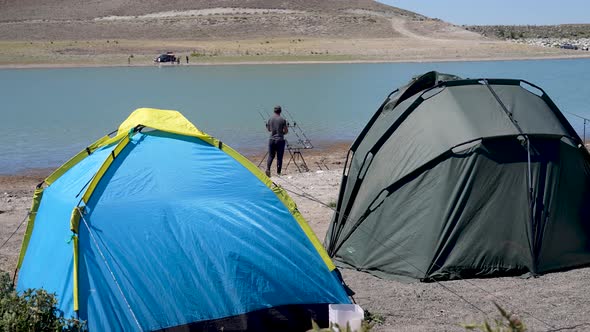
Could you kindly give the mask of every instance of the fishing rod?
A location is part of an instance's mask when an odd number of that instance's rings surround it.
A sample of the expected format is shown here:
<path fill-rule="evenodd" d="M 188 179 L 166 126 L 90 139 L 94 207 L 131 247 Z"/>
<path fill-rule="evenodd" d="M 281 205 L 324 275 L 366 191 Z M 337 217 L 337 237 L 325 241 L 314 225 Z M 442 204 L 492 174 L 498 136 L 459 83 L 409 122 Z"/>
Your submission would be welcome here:
<path fill-rule="evenodd" d="M 294 125 L 305 139 L 306 147 L 304 148 L 312 149 L 313 147 L 313 146 L 310 139 L 309 139 L 305 133 L 305 131 L 295 122 L 294 121 Z M 286 112 L 292 120 L 293 119 L 294 119 L 291 113 L 287 110 L 286 111 Z"/>
<path fill-rule="evenodd" d="M 574 113 L 565 111 L 565 113 L 569 114 L 573 116 L 583 120 L 583 143 L 586 144 L 586 126 L 587 122 L 590 122 L 590 119 L 579 115 Z"/>
<path fill-rule="evenodd" d="M 266 127 L 267 122 L 270 117 L 270 116 L 267 112 L 266 116 L 267 114 L 266 118 L 263 113 L 261 112 L 263 111 L 258 110 L 258 113 L 262 119 Z"/>
<path fill-rule="evenodd" d="M 263 121 L 264 124 L 267 129 L 268 129 L 268 120 L 270 117 L 270 115 L 266 112 L 264 112 L 268 115 L 266 117 L 264 116 L 263 111 L 258 110 L 258 113 Z M 268 151 L 267 151 L 262 158 L 258 164 L 257 167 L 259 167 L 261 166 L 268 155 Z"/>
<path fill-rule="evenodd" d="M 298 124 L 295 120 L 292 114 L 286 109 L 285 108 L 285 112 L 287 116 L 292 123 L 292 125 L 289 125 L 289 120 L 288 123 L 288 127 L 292 128 L 293 130 L 292 131 L 295 135 L 297 139 L 299 144 L 301 145 L 300 148 L 307 149 L 313 149 L 313 145 L 310 140 L 307 136 L 304 131 Z"/>
<path fill-rule="evenodd" d="M 295 136 L 296 142 L 295 144 L 291 144 L 290 140 L 285 140 L 286 144 L 286 150 L 288 151 L 290 158 L 285 168 L 286 169 L 292 161 L 300 173 L 302 169 L 305 171 L 310 171 L 301 152 L 304 149 L 312 149 L 313 147 L 312 143 L 303 130 L 294 119 L 293 115 L 286 109 L 283 118 L 284 118 L 286 122 L 287 127 L 292 135 Z M 267 112 L 258 110 L 258 112 L 261 118 L 265 121 L 265 125 L 268 125 L 268 119 L 272 116 Z M 264 157 L 258 165 L 259 167 L 263 163 Z M 266 118 L 263 113 L 268 113 Z M 298 165 L 298 159 L 302 163 Z"/>

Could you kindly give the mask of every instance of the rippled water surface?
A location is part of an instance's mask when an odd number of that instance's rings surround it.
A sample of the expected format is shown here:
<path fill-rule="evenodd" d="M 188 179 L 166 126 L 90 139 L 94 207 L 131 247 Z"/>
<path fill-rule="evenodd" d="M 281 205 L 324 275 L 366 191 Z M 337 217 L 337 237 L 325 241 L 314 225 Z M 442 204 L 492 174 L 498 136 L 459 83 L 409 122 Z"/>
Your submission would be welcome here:
<path fill-rule="evenodd" d="M 463 77 L 512 78 L 525 79 L 542 87 L 562 110 L 590 117 L 590 59 L 570 60 L 420 63 L 260 65 L 96 68 L 56 69 L 12 69 L 0 70 L 0 134 L 0 173 L 9 174 L 33 168 L 56 167 L 93 141 L 116 128 L 134 109 L 141 107 L 172 109 L 180 111 L 199 128 L 246 154 L 258 152 L 265 149 L 266 135 L 260 113 L 268 114 L 276 103 L 282 105 L 316 145 L 337 141 L 352 141 L 388 94 L 414 76 L 432 70 L 455 74 Z M 566 114 L 579 133 L 583 131 L 582 121 Z"/>

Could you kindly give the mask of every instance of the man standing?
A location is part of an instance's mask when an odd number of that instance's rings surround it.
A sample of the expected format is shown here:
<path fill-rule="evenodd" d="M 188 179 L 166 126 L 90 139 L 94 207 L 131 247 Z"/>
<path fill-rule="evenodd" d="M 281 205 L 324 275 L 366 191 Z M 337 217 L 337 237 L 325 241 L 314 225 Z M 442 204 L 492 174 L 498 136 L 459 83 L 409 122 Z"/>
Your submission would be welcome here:
<path fill-rule="evenodd" d="M 277 175 L 281 174 L 283 155 L 284 154 L 285 142 L 284 135 L 288 133 L 288 125 L 285 119 L 281 115 L 282 110 L 280 106 L 274 106 L 274 113 L 267 122 L 266 127 L 270 134 L 268 149 L 268 155 L 266 173 L 269 178 L 271 174 L 270 169 L 276 153 L 277 159 Z"/>

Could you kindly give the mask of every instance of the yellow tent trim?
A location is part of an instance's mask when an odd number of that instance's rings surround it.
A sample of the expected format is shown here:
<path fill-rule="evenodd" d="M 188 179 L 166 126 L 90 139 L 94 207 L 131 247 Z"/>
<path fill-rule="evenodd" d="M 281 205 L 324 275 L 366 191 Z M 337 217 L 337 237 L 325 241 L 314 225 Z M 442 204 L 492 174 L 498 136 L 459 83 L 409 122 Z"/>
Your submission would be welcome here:
<path fill-rule="evenodd" d="M 47 178 L 44 180 L 45 184 L 49 186 L 70 169 L 84 159 L 91 153 L 97 149 L 101 147 L 106 145 L 105 143 L 110 140 L 110 136 L 104 136 L 92 144 L 72 158 L 65 163 L 55 171 Z"/>
<path fill-rule="evenodd" d="M 277 186 L 259 169 L 247 159 L 227 145 L 222 145 L 220 141 L 198 129 L 178 111 L 147 108 L 138 108 L 119 126 L 117 133 L 114 137 L 104 136 L 69 160 L 55 171 L 45 180 L 45 184 L 49 186 L 71 168 L 99 148 L 113 144 L 118 143 L 114 150 L 105 161 L 97 173 L 93 178 L 83 197 L 83 201 L 87 203 L 99 182 L 106 172 L 116 157 L 128 144 L 130 131 L 140 125 L 169 133 L 199 138 L 211 145 L 218 147 L 250 171 L 262 182 L 274 192 L 291 213 L 324 261 L 330 271 L 334 270 L 335 266 L 319 240 L 298 210 L 296 205 L 283 189 Z M 43 188 L 36 190 L 24 240 L 19 258 L 18 269 L 21 266 L 33 228 L 35 216 L 40 202 Z"/>
<path fill-rule="evenodd" d="M 330 271 L 334 270 L 335 266 L 319 240 L 298 210 L 296 205 L 283 189 L 274 185 L 274 184 L 262 171 L 246 158 L 230 147 L 222 144 L 219 140 L 199 130 L 178 111 L 147 108 L 141 108 L 136 110 L 121 124 L 115 137 L 106 142 L 106 145 L 113 143 L 124 137 L 128 137 L 130 130 L 140 125 L 150 128 L 174 134 L 195 137 L 200 139 L 214 146 L 221 147 L 219 148 L 233 158 L 246 168 L 268 187 L 272 190 L 291 213 L 327 266 Z M 84 196 L 84 201 L 88 203 L 87 196 L 89 197 L 94 188 L 92 183 Z M 97 174 L 97 179 L 103 176 Z"/>
<path fill-rule="evenodd" d="M 78 262 L 79 258 L 78 243 L 78 236 L 74 234 L 73 239 L 73 297 L 74 311 L 78 311 L 79 310 L 79 306 L 78 275 Z"/>
<path fill-rule="evenodd" d="M 104 136 L 73 157 L 48 176 L 44 181 L 45 185 L 49 186 L 70 169 L 84 159 L 91 153 L 100 147 L 105 146 L 107 141 L 110 140 L 110 136 Z M 17 265 L 17 269 L 20 269 L 33 231 L 36 216 L 44 190 L 43 186 L 41 186 L 34 191 L 33 202 L 30 210 L 26 229 L 21 248 Z"/>
<path fill-rule="evenodd" d="M 222 144 L 219 140 L 199 130 L 179 112 L 171 110 L 163 110 L 147 108 L 141 108 L 134 111 L 120 126 L 116 137 L 110 140 L 113 142 L 128 134 L 130 130 L 134 128 L 138 125 L 142 125 L 149 128 L 180 135 L 196 137 L 214 146 L 218 147 L 241 164 L 257 177 L 262 182 L 274 192 L 281 201 L 288 209 L 320 255 L 330 271 L 334 270 L 335 266 L 319 240 L 313 231 L 298 210 L 296 205 L 283 189 L 274 185 L 274 184 L 262 171 L 246 158 L 230 147 Z"/>
<path fill-rule="evenodd" d="M 249 160 L 227 145 L 223 145 L 222 150 L 241 164 L 251 172 L 262 182 L 273 191 L 290 212 L 311 242 L 316 250 L 318 252 L 330 271 L 334 270 L 335 266 L 325 249 L 309 225 L 305 220 L 298 210 L 296 204 L 288 195 L 285 190 L 280 187 L 275 185 L 264 173 Z"/>
<path fill-rule="evenodd" d="M 22 243 L 18 261 L 17 264 L 17 270 L 21 267 L 33 230 L 36 216 L 40 203 L 43 193 L 44 188 L 37 188 L 34 192 L 33 200 L 29 215 L 28 216 L 27 225 Z"/>
<path fill-rule="evenodd" d="M 71 214 L 70 221 L 70 230 L 75 233 L 72 237 L 73 245 L 73 293 L 74 311 L 78 311 L 79 296 L 78 289 L 78 259 L 79 255 L 78 248 L 78 239 L 79 225 L 81 217 L 81 213 L 80 209 L 77 205 L 73 210 Z"/>
<path fill-rule="evenodd" d="M 213 145 L 219 144 L 217 140 L 198 129 L 180 113 L 178 111 L 147 108 L 140 108 L 133 111 L 130 115 L 118 128 L 117 133 L 114 137 L 104 136 L 80 152 L 61 166 L 48 177 L 44 182 L 48 186 L 89 155 L 89 154 L 102 147 L 117 143 L 130 133 L 128 132 L 139 125 L 175 134 L 197 137 Z"/>
<path fill-rule="evenodd" d="M 91 181 L 88 187 L 83 196 L 82 200 L 83 200 L 86 205 L 97 186 L 100 181 L 108 169 L 115 159 L 128 144 L 130 140 L 127 134 L 117 145 L 108 156 Z"/>
<path fill-rule="evenodd" d="M 70 219 L 70 230 L 74 233 L 78 234 L 79 232 L 79 224 L 81 217 L 80 210 L 76 205 L 72 211 Z"/>
<path fill-rule="evenodd" d="M 45 185 L 49 186 L 74 166 L 84 159 L 91 153 L 95 151 L 95 150 L 109 144 L 105 144 L 112 139 L 108 136 L 104 136 L 77 154 L 49 175 L 44 181 Z M 30 210 L 26 229 L 21 248 L 17 265 L 17 269 L 20 269 L 33 231 L 36 216 L 44 189 L 43 186 L 41 186 L 35 190 L 33 200 L 32 206 Z"/>
<path fill-rule="evenodd" d="M 119 126 L 116 136 L 107 141 L 105 145 L 111 144 L 118 141 L 128 134 L 130 130 L 140 125 L 150 128 L 174 134 L 196 137 L 213 144 L 214 138 L 199 130 L 178 111 L 170 110 L 164 110 L 149 108 L 138 108 Z"/>

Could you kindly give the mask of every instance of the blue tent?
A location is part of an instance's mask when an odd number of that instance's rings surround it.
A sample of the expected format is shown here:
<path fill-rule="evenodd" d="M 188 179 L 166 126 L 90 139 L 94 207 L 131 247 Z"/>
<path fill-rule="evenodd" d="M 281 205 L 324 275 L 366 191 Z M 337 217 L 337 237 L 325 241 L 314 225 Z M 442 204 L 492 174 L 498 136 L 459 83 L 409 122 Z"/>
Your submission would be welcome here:
<path fill-rule="evenodd" d="M 248 160 L 226 145 L 196 128 L 178 112 L 150 109 L 138 109 L 122 124 L 114 137 L 105 136 L 74 157 L 48 177 L 36 191 L 19 261 L 18 290 L 40 287 L 57 294 L 60 309 L 67 316 L 86 320 L 90 331 L 217 330 L 304 330 L 311 326 L 311 318 L 326 324 L 329 303 L 350 303 L 332 262 L 290 198 Z"/>

